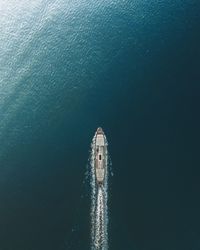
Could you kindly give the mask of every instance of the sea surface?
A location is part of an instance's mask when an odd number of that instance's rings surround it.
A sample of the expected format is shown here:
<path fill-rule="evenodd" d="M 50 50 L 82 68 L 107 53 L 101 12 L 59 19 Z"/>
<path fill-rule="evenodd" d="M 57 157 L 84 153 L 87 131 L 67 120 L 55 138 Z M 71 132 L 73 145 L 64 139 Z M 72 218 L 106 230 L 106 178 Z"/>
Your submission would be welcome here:
<path fill-rule="evenodd" d="M 104 130 L 109 144 L 108 148 L 111 160 L 113 176 L 109 175 L 109 194 L 108 198 L 109 218 L 109 250 L 200 250 L 200 244 L 200 117 L 199 113 L 200 107 L 200 2 L 195 0 L 32 0 L 0 0 L 0 250 L 90 250 L 90 189 L 86 173 L 89 160 L 91 141 L 97 128 L 101 126 Z"/>

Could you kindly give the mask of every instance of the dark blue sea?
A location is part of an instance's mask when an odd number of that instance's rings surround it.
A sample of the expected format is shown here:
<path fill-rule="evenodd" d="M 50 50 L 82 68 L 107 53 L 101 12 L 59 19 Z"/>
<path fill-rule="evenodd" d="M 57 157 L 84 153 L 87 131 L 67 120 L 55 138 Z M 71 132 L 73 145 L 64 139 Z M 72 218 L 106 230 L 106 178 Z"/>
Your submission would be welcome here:
<path fill-rule="evenodd" d="M 110 171 L 115 175 L 109 177 L 109 194 L 108 198 L 109 216 L 109 250 L 200 250 L 200 87 L 200 5 L 199 0 L 33 0 L 0 0 L 0 250 L 90 250 L 90 189 L 86 173 L 88 166 L 91 141 L 97 128 L 101 126 L 104 130 L 109 144 L 108 148 L 112 164 Z"/>

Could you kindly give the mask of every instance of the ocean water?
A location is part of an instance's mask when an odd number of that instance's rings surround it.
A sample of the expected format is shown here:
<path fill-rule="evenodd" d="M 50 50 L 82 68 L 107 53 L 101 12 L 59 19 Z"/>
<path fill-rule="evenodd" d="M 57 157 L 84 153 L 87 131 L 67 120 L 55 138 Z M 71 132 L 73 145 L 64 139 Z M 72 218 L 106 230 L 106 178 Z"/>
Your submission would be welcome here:
<path fill-rule="evenodd" d="M 112 161 L 112 169 L 114 176 L 109 179 L 109 221 L 108 240 L 109 250 L 189 250 L 200 250 L 200 208 L 199 193 L 200 189 L 199 130 L 200 65 L 199 0 L 104 0 L 100 1 L 90 0 L 0 0 L 0 205 L 0 250 L 79 250 L 90 249 L 90 189 L 85 174 L 87 170 L 90 146 L 96 128 L 102 125 L 108 140 L 108 148 Z"/>

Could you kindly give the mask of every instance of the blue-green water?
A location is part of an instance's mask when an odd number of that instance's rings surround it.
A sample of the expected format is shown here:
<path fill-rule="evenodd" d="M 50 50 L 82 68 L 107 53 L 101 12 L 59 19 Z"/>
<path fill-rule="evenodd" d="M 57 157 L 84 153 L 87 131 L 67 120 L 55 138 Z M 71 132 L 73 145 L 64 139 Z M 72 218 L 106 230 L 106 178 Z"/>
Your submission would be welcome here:
<path fill-rule="evenodd" d="M 114 176 L 110 180 L 109 209 L 109 250 L 156 250 L 200 250 L 200 244 L 199 159 L 200 124 L 199 111 L 200 54 L 199 15 L 199 2 L 194 0 L 123 0 L 86 1 L 82 0 L 32 0 L 1 0 L 0 5 L 0 204 L 0 250 L 59 250 L 68 249 L 79 250 L 89 249 L 90 234 L 89 221 L 89 186 L 83 182 L 89 155 L 90 144 L 97 126 L 103 126 L 109 143 L 109 151 L 112 159 Z"/>

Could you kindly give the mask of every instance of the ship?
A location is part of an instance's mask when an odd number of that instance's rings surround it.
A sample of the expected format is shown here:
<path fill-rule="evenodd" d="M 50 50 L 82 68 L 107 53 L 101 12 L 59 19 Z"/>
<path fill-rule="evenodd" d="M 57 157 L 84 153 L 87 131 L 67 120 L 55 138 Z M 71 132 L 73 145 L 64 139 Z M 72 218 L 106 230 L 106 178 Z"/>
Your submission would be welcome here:
<path fill-rule="evenodd" d="M 106 171 L 106 166 L 107 154 L 106 156 L 107 151 L 107 147 L 106 138 L 104 133 L 101 127 L 99 127 L 96 132 L 95 135 L 95 172 L 96 180 L 98 185 L 102 185 L 104 182 Z"/>

